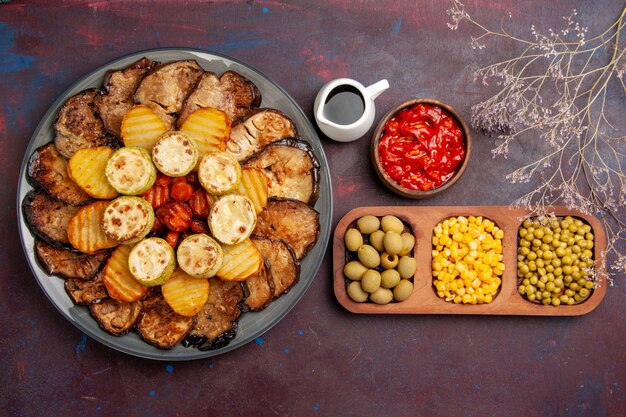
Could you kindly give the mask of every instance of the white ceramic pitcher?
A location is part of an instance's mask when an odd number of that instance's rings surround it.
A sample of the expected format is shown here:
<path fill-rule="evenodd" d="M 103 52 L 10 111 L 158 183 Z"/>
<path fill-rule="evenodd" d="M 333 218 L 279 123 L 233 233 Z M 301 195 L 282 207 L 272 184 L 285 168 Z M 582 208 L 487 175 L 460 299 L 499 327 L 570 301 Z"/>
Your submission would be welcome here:
<path fill-rule="evenodd" d="M 375 116 L 375 106 L 374 99 L 390 87 L 388 81 L 384 79 L 366 87 L 357 81 L 347 78 L 342 78 L 331 81 L 323 86 L 316 97 L 314 105 L 314 116 L 320 130 L 331 139 L 342 142 L 348 142 L 361 138 L 372 126 Z"/>

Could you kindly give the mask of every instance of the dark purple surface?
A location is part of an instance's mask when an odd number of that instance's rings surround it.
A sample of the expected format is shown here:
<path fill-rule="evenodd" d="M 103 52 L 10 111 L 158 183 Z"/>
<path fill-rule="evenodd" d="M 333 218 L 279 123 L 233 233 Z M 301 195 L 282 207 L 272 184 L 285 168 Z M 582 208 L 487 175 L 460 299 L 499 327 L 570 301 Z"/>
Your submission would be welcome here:
<path fill-rule="evenodd" d="M 82 75 L 115 58 L 142 49 L 170 46 L 194 47 L 226 54 L 256 67 L 279 83 L 310 116 L 317 89 L 333 78 L 349 76 L 367 85 L 386 77 L 392 87 L 377 99 L 377 120 L 392 106 L 415 96 L 435 98 L 452 105 L 468 118 L 471 105 L 486 97 L 486 91 L 472 82 L 472 69 L 509 57 L 511 52 L 492 44 L 482 52 L 469 49 L 470 30 L 466 25 L 453 32 L 447 28 L 446 1 L 405 1 L 390 2 L 305 2 L 247 1 L 202 3 L 194 1 L 179 2 L 83 1 L 63 3 L 14 1 L 0 6 L 0 163 L 5 184 L 2 188 L 0 311 L 1 328 L 0 415 L 64 415 L 392 416 L 426 415 L 433 416 L 621 416 L 626 408 L 624 299 L 623 276 L 617 276 L 599 307 L 586 316 L 570 318 L 445 316 L 355 316 L 341 309 L 332 293 L 332 261 L 329 249 L 315 281 L 298 305 L 282 321 L 255 342 L 216 358 L 182 363 L 166 363 L 139 359 L 119 353 L 85 337 L 55 310 L 35 282 L 19 244 L 15 196 L 21 161 L 32 132 L 54 99 Z M 369 137 L 344 145 L 322 138 L 332 174 L 335 224 L 350 208 L 372 205 L 507 205 L 534 183 L 512 186 L 503 177 L 523 160 L 522 152 L 506 160 L 490 158 L 493 141 L 474 131 L 474 149 L 467 172 L 453 188 L 432 200 L 413 202 L 393 195 L 378 182 L 369 161 Z M 468 12 L 482 21 L 498 23 L 508 9 L 513 13 L 512 29 L 523 31 L 531 26 L 561 28 L 563 18 L 575 7 L 592 34 L 612 23 L 625 5 L 620 1 L 472 1 L 467 1 Z M 610 100 L 624 111 L 624 95 L 616 93 Z"/>

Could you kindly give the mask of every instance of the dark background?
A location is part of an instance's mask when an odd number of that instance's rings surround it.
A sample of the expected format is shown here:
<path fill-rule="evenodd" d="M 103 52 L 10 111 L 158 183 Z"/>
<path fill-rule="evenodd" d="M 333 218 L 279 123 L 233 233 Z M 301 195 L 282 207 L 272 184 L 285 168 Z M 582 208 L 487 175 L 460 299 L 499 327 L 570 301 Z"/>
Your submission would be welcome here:
<path fill-rule="evenodd" d="M 13 1 L 0 5 L 0 164 L 4 184 L 0 189 L 0 253 L 1 257 L 0 292 L 0 414 L 38 416 L 120 415 L 331 416 L 625 416 L 624 277 L 618 274 L 599 308 L 582 317 L 412 316 L 359 316 L 348 313 L 336 301 L 332 292 L 332 257 L 329 248 L 313 284 L 296 307 L 260 340 L 218 357 L 190 362 L 158 362 L 127 356 L 89 339 L 61 316 L 43 294 L 30 271 L 20 245 L 17 227 L 16 191 L 21 161 L 33 130 L 53 101 L 79 77 L 122 55 L 153 47 L 184 46 L 222 53 L 252 65 L 284 87 L 310 118 L 316 93 L 326 81 L 347 75 L 367 85 L 386 77 L 392 87 L 377 99 L 377 120 L 394 105 L 413 97 L 431 97 L 451 104 L 469 120 L 470 106 L 487 97 L 488 90 L 473 82 L 472 73 L 477 67 L 511 57 L 515 50 L 498 40 L 480 51 L 469 49 L 470 36 L 478 33 L 463 23 L 456 32 L 448 29 L 447 1 L 184 1 L 179 2 L 95 1 Z M 473 155 L 465 175 L 448 191 L 432 200 L 415 202 L 394 196 L 379 183 L 369 161 L 369 136 L 348 144 L 335 143 L 320 135 L 330 165 L 334 201 L 333 226 L 351 208 L 372 205 L 507 205 L 537 184 L 510 185 L 503 176 L 519 165 L 535 146 L 532 139 L 506 159 L 490 157 L 494 141 L 475 131 Z M 574 7 L 590 35 L 603 31 L 622 13 L 623 1 L 497 1 L 467 0 L 467 11 L 479 21 L 497 27 L 508 10 L 514 18 L 504 21 L 511 32 L 528 34 L 531 26 L 558 29 Z M 618 88 L 609 98 L 614 109 L 623 113 L 625 98 Z"/>

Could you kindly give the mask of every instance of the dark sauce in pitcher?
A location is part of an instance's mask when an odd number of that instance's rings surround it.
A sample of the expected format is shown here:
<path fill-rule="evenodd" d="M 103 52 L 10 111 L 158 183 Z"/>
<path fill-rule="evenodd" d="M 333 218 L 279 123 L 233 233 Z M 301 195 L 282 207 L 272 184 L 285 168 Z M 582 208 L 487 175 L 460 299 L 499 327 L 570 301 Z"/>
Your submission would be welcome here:
<path fill-rule="evenodd" d="M 352 86 L 348 85 L 343 85 L 335 88 L 331 91 L 326 99 L 323 111 L 323 115 L 331 122 L 342 125 L 348 125 L 354 123 L 360 119 L 364 112 L 365 108 L 365 102 L 359 90 Z"/>

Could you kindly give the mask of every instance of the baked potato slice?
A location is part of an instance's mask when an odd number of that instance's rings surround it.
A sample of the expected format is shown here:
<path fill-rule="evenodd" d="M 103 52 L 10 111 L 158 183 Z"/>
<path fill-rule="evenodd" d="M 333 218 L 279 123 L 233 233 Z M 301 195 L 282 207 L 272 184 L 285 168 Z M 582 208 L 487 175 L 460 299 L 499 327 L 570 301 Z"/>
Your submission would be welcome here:
<path fill-rule="evenodd" d="M 83 253 L 94 253 L 100 250 L 112 248 L 120 243 L 108 237 L 104 232 L 101 227 L 102 220 L 106 209 L 110 202 L 108 201 L 98 201 L 82 208 L 70 219 L 67 230 L 68 240 L 73 247 Z"/>

